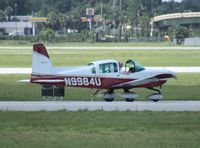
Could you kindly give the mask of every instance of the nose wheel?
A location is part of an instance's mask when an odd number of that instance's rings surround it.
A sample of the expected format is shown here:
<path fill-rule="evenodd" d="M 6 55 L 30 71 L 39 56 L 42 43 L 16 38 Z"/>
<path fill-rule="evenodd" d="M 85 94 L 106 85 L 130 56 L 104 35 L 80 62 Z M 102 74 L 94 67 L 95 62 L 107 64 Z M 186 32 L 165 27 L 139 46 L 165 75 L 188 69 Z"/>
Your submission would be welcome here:
<path fill-rule="evenodd" d="M 151 94 L 147 96 L 147 100 L 148 99 L 154 102 L 157 102 L 163 98 L 162 94 L 161 96 L 161 91 L 159 89 L 151 88 L 147 88 L 154 91 L 156 91 L 156 93 Z"/>

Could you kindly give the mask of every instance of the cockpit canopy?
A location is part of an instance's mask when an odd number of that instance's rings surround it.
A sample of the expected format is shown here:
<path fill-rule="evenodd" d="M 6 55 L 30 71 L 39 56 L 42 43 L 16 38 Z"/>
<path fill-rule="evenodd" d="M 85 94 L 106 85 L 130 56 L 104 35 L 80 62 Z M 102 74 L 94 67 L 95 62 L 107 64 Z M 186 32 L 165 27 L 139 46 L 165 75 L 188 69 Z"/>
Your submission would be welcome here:
<path fill-rule="evenodd" d="M 88 64 L 88 66 L 91 66 L 91 73 L 94 74 L 99 73 L 97 74 L 113 73 L 118 73 L 120 72 L 123 65 L 123 64 L 115 60 L 98 60 L 100 61 L 95 61 Z M 130 73 L 139 72 L 145 69 L 144 66 L 139 63 L 139 62 L 131 60 L 127 60 L 124 66 L 125 66 L 125 71 Z"/>
<path fill-rule="evenodd" d="M 110 73 L 118 73 L 119 71 L 119 66 L 117 61 L 115 60 L 98 60 L 100 61 L 96 61 L 88 64 L 90 66 L 92 66 L 92 72 L 93 74 L 97 73 L 101 74 Z"/>
<path fill-rule="evenodd" d="M 134 61 L 130 59 L 126 61 L 125 66 L 125 70 L 129 72 L 139 72 L 143 70 L 145 70 L 144 66 L 139 63 L 138 61 Z"/>

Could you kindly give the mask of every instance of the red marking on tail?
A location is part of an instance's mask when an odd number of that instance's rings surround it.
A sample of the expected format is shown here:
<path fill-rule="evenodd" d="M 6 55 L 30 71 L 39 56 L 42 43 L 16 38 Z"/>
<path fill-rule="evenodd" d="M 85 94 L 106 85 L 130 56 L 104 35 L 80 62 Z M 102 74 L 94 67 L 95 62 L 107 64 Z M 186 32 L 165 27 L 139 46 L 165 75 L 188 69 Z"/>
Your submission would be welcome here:
<path fill-rule="evenodd" d="M 34 51 L 45 56 L 50 59 L 50 58 L 45 47 L 42 43 L 36 43 L 38 44 L 34 44 L 33 47 L 33 51 Z"/>

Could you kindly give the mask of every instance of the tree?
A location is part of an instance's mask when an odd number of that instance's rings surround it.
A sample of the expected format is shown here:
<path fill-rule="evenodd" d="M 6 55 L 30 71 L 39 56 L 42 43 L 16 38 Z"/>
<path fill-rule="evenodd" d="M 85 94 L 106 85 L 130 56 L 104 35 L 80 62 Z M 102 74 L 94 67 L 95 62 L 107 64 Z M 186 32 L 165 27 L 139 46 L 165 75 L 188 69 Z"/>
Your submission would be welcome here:
<path fill-rule="evenodd" d="M 8 21 L 10 21 L 10 17 L 13 13 L 13 8 L 9 6 L 5 8 L 5 14 L 7 15 L 8 19 Z"/>
<path fill-rule="evenodd" d="M 52 29 L 48 28 L 43 28 L 43 30 L 39 33 L 39 37 L 46 42 L 48 41 L 52 41 L 53 40 L 55 36 L 54 35 L 54 31 Z"/>
<path fill-rule="evenodd" d="M 195 11 L 200 11 L 200 1 L 198 0 L 183 0 L 181 4 L 181 6 L 183 6 L 184 11 L 194 11 L 197 12 Z"/>
<path fill-rule="evenodd" d="M 66 28 L 68 21 L 68 16 L 64 14 L 59 14 L 59 18 L 60 28 L 62 31 L 66 32 Z"/>
<path fill-rule="evenodd" d="M 132 28 L 134 28 L 136 35 L 143 36 L 149 36 L 150 24 L 149 25 L 150 19 L 150 15 L 147 10 L 147 4 L 150 4 L 146 2 L 148 1 L 142 0 L 128 0 L 128 6 L 126 14 L 127 15 L 127 19 L 132 26 Z"/>
<path fill-rule="evenodd" d="M 59 27 L 59 17 L 57 16 L 59 16 L 57 12 L 49 12 L 47 16 L 49 24 L 51 25 L 54 30 L 57 30 Z"/>
<path fill-rule="evenodd" d="M 103 5 L 103 15 L 104 23 L 102 23 L 108 30 L 105 34 L 114 29 L 119 31 L 118 35 L 124 35 L 124 27 L 128 26 L 132 26 L 132 31 L 128 31 L 133 35 L 142 36 L 148 36 L 150 27 L 149 22 L 151 17 L 155 15 L 159 15 L 169 13 L 189 11 L 200 11 L 200 0 L 184 0 L 181 2 L 171 1 L 153 0 L 121 0 L 121 6 L 120 4 L 120 0 L 57 0 L 59 1 L 51 0 L 0 0 L 0 21 L 5 21 L 6 17 L 9 19 L 10 16 L 13 15 L 13 11 L 15 3 L 17 3 L 17 15 L 31 15 L 44 17 L 48 17 L 49 23 L 42 26 L 51 28 L 54 30 L 61 30 L 65 32 L 67 28 L 79 30 L 79 31 L 86 27 L 86 22 L 85 24 L 81 22 L 81 17 L 85 17 L 85 9 L 91 7 L 95 9 L 95 15 L 101 14 L 101 2 Z M 121 37 L 118 38 L 121 39 Z"/>
<path fill-rule="evenodd" d="M 188 28 L 183 26 L 179 26 L 176 30 L 177 30 L 175 35 L 177 42 L 177 44 L 181 44 L 185 41 L 183 40 L 189 36 L 189 32 Z"/>
<path fill-rule="evenodd" d="M 139 35 L 141 35 L 142 37 L 146 37 L 144 36 L 148 37 L 150 34 L 150 25 L 149 21 L 150 23 L 150 19 L 147 15 L 143 15 L 143 16 L 138 17 L 138 26 L 140 29 L 141 30 Z"/>
<path fill-rule="evenodd" d="M 0 10 L 0 22 L 6 21 L 6 15 L 4 11 Z"/>
<path fill-rule="evenodd" d="M 81 26 L 82 26 L 81 22 L 81 18 L 80 14 L 79 14 L 75 11 L 73 12 L 69 15 L 69 20 L 70 22 L 68 23 L 72 25 L 68 26 L 73 29 L 76 29 L 80 31 Z"/>

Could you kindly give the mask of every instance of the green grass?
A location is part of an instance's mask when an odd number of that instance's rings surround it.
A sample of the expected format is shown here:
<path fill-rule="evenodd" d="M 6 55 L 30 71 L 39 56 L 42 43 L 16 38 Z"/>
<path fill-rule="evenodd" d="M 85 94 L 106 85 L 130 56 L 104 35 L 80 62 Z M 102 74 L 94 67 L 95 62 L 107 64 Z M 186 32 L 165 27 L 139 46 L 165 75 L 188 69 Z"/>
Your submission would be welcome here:
<path fill-rule="evenodd" d="M 50 56 L 54 65 L 57 66 L 83 65 L 85 65 L 92 61 L 103 59 L 115 59 L 124 62 L 128 59 L 131 59 L 139 61 L 145 66 L 200 66 L 200 50 L 190 50 L 192 51 L 186 50 L 181 51 L 179 50 L 166 50 L 162 51 L 150 50 L 113 50 L 77 50 L 63 50 L 51 49 L 50 51 L 49 49 Z M 6 51 L 2 49 L 0 51 L 0 67 L 31 67 L 32 59 L 31 50 L 16 50 Z"/>
<path fill-rule="evenodd" d="M 40 85 L 32 84 L 28 84 L 16 83 L 17 80 L 25 79 L 29 79 L 29 75 L 0 75 L 0 101 L 19 101 L 42 100 L 41 93 L 41 89 Z M 200 80 L 200 74 L 178 74 L 178 78 L 177 80 L 173 79 L 170 79 L 167 83 L 167 84 L 163 86 L 162 91 L 163 97 L 164 95 L 165 100 L 200 100 L 199 92 Z M 90 94 L 95 92 L 95 90 L 79 88 L 65 88 L 66 95 L 65 96 L 64 100 L 87 100 L 87 101 L 92 99 L 90 95 Z M 136 89 L 131 89 L 134 91 L 138 94 L 139 94 L 139 98 L 136 100 L 146 100 L 146 96 L 154 92 L 143 88 L 138 88 Z M 94 101 L 101 100 L 103 100 L 96 97 L 92 97 Z M 117 101 L 121 100 L 121 101 L 125 99 L 121 98 L 116 98 Z M 121 89 L 116 92 L 121 93 Z"/>
<path fill-rule="evenodd" d="M 160 51 L 152 50 L 115 50 L 117 51 L 109 50 L 68 50 L 50 49 L 49 52 L 54 66 L 86 65 L 91 61 L 103 59 L 116 59 L 120 61 L 124 62 L 128 59 L 132 59 L 140 61 L 143 65 L 148 66 L 200 66 L 200 50 L 182 50 L 184 51 L 176 50 L 164 50 Z M 40 91 L 40 86 L 36 85 L 29 85 L 16 83 L 16 80 L 25 79 L 30 77 L 26 75 L 0 75 L 0 100 L 41 100 Z M 200 78 L 200 74 L 178 74 L 178 80 L 171 80 L 164 87 L 162 92 L 166 100 L 200 100 L 199 94 Z M 31 49 L 0 49 L 0 67 L 31 67 L 32 57 L 31 53 Z M 66 88 L 66 95 L 65 100 L 91 100 L 90 94 L 95 91 L 88 89 L 70 88 Z M 151 91 L 143 89 L 135 89 L 136 92 L 141 95 L 139 99 L 144 100 L 147 95 L 151 93 Z M 94 98 L 94 100 L 99 100 L 98 98 Z M 120 98 L 117 100 L 121 100 Z"/>
<path fill-rule="evenodd" d="M 101 111 L 91 112 L 84 111 L 74 112 L 58 111 L 60 112 L 0 112 L 0 148 L 36 148 L 53 148 L 57 147 L 61 148 L 72 147 L 78 148 L 85 147 L 89 148 L 104 147 L 126 148 L 130 147 L 143 148 L 175 148 L 179 147 L 184 148 L 198 148 L 200 144 L 199 138 L 200 136 L 200 112 L 147 112 L 105 112 Z M 49 52 L 55 66 L 84 65 L 90 61 L 109 58 L 116 59 L 125 62 L 125 60 L 130 58 L 139 61 L 146 66 L 200 66 L 200 51 L 179 51 L 175 50 L 171 51 L 167 50 L 163 51 L 137 51 L 123 50 L 119 51 L 103 50 L 99 51 L 79 50 L 67 50 L 51 49 Z M 24 84 L 16 83 L 16 80 L 24 79 L 28 79 L 30 75 L 0 75 L 0 101 L 30 101 L 42 100 L 40 93 L 40 85 Z M 178 80 L 172 79 L 164 86 L 162 90 L 165 100 L 200 100 L 199 92 L 200 80 L 200 73 L 196 74 L 178 74 Z M 0 48 L 0 67 L 31 67 L 31 49 L 4 49 Z M 90 94 L 95 90 L 75 88 L 66 88 L 66 95 L 64 100 L 91 100 Z M 151 44 L 141 43 L 107 43 L 103 44 L 77 43 L 62 43 L 60 44 L 47 44 L 50 46 L 148 46 Z M 32 46 L 32 44 L 24 41 L 20 42 L 16 41 L 0 41 L 0 46 Z M 139 94 L 138 100 L 146 100 L 145 97 L 153 91 L 142 89 L 135 89 L 134 91 Z M 151 46 L 170 46 L 158 43 L 152 43 Z M 102 100 L 95 97 L 93 101 Z M 121 98 L 116 98 L 117 101 L 124 100 Z M 17 53 L 26 53 L 26 55 L 21 55 Z"/>
<path fill-rule="evenodd" d="M 179 147 L 184 148 L 198 148 L 200 144 L 200 112 L 183 112 L 179 113 L 175 112 L 128 112 L 130 111 L 122 112 L 102 112 L 104 111 L 90 112 L 85 111 L 73 112 L 60 111 L 58 112 L 0 112 L 0 144 L 1 148 L 37 148 L 56 148 L 54 147 L 65 148 L 77 148 L 100 148 L 104 147 L 109 148 L 111 147 L 116 148 L 130 148 L 134 147 L 139 148 L 175 148 Z"/>

